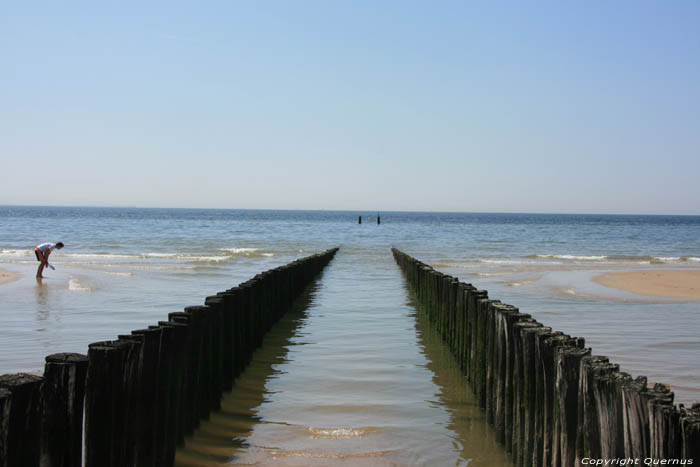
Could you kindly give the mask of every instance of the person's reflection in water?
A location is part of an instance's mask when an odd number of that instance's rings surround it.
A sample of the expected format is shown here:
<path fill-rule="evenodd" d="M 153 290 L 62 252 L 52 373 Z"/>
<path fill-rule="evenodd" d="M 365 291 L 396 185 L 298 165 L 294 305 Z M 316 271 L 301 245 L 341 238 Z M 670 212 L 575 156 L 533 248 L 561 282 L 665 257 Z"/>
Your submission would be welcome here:
<path fill-rule="evenodd" d="M 48 319 L 50 311 L 49 306 L 49 287 L 45 285 L 40 277 L 36 277 L 37 285 L 35 288 L 35 295 L 37 307 L 36 308 L 37 313 L 36 316 L 37 321 L 44 321 Z"/>

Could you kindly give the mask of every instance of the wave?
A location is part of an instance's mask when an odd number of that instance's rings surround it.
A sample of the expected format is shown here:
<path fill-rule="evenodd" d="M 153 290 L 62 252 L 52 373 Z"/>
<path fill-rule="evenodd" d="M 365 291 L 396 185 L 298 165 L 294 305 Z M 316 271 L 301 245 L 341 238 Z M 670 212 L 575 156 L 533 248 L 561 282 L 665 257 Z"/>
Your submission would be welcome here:
<path fill-rule="evenodd" d="M 557 259 L 578 262 L 632 262 L 642 264 L 658 264 L 677 263 L 700 262 L 700 257 L 688 256 L 675 256 L 669 257 L 645 255 L 641 256 L 633 255 L 581 255 L 559 254 L 535 254 L 524 257 L 531 259 Z"/>
<path fill-rule="evenodd" d="M 507 265 L 555 265 L 564 264 L 559 261 L 543 262 L 545 261 L 534 261 L 512 260 L 496 260 L 484 259 L 480 259 L 476 261 L 484 264 Z"/>
<path fill-rule="evenodd" d="M 219 250 L 221 251 L 231 253 L 232 255 L 236 255 L 248 257 L 271 257 L 275 254 L 264 250 L 260 248 L 252 248 L 240 247 L 238 248 L 223 248 Z"/>
<path fill-rule="evenodd" d="M 531 258 L 536 259 L 540 258 L 545 259 L 557 259 L 574 260 L 593 261 L 605 259 L 608 257 L 606 256 L 591 256 L 569 255 L 561 255 L 553 254 L 545 255 L 538 254 L 526 256 L 526 258 Z"/>
<path fill-rule="evenodd" d="M 236 254 L 246 254 L 256 252 L 262 250 L 259 248 L 223 248 L 219 250 L 222 251 L 227 251 Z"/>
<path fill-rule="evenodd" d="M 73 264 L 98 264 L 114 260 L 121 262 L 152 260 L 170 260 L 197 263 L 218 263 L 233 260 L 238 257 L 254 258 L 263 257 L 273 257 L 274 253 L 258 248 L 223 248 L 212 254 L 200 254 L 177 252 L 154 252 L 132 253 L 91 253 L 79 252 L 75 253 L 61 252 L 56 252 L 51 256 Z M 1 249 L 0 254 L 0 259 L 11 260 L 34 258 L 34 251 L 30 249 Z M 95 260 L 95 262 L 83 262 L 86 260 Z"/>
<path fill-rule="evenodd" d="M 33 249 L 26 249 L 18 250 L 8 249 L 0 250 L 0 257 L 25 257 L 34 256 L 34 253 Z"/>

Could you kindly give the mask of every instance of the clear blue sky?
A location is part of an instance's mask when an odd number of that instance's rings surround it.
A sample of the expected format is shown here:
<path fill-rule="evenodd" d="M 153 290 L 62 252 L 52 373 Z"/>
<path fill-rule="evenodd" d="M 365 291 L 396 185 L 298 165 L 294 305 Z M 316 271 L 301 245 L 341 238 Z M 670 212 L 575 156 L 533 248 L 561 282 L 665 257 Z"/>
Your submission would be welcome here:
<path fill-rule="evenodd" d="M 503 2 L 354 1 L 168 2 L 6 2 L 0 9 L 0 204 L 88 205 L 243 208 L 700 214 L 700 1 L 561 1 Z"/>

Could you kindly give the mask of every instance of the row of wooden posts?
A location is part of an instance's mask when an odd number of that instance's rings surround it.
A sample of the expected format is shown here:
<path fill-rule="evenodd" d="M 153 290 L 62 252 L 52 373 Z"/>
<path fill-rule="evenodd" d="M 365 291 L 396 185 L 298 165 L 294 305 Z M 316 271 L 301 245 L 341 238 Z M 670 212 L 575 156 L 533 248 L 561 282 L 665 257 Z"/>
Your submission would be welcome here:
<path fill-rule="evenodd" d="M 0 376 L 0 467 L 81 467 L 84 441 L 85 465 L 89 467 L 154 466 L 169 466 L 173 464 L 176 449 L 210 412 L 219 408 L 221 393 L 231 389 L 235 378 L 241 373 L 265 334 L 336 254 L 335 248 L 259 274 L 236 287 L 206 298 L 204 305 L 187 307 L 183 312 L 171 312 L 166 320 L 111 341 L 91 343 L 87 354 L 57 354 L 46 357 L 45 375 L 13 374 Z"/>
<path fill-rule="evenodd" d="M 673 405 L 673 394 L 664 383 L 648 387 L 646 377 L 633 378 L 606 357 L 592 355 L 582 338 L 572 337 L 545 326 L 516 308 L 488 298 L 487 293 L 436 270 L 396 249 L 392 249 L 395 258 L 421 306 L 457 359 L 465 376 L 465 384 L 469 384 L 489 423 L 493 426 L 497 440 L 503 444 L 517 466 L 565 467 L 586 464 L 591 465 L 592 460 L 636 459 L 639 466 L 646 460 L 692 460 L 700 464 L 700 403 L 689 408 Z"/>

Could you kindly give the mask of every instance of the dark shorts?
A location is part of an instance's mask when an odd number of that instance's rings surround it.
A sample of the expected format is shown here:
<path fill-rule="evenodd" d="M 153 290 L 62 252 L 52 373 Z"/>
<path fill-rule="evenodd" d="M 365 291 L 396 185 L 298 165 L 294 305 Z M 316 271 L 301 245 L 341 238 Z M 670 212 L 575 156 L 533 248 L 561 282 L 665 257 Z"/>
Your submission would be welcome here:
<path fill-rule="evenodd" d="M 43 254 L 38 248 L 35 248 L 35 253 L 37 260 L 37 261 L 42 262 L 44 261 Z"/>

